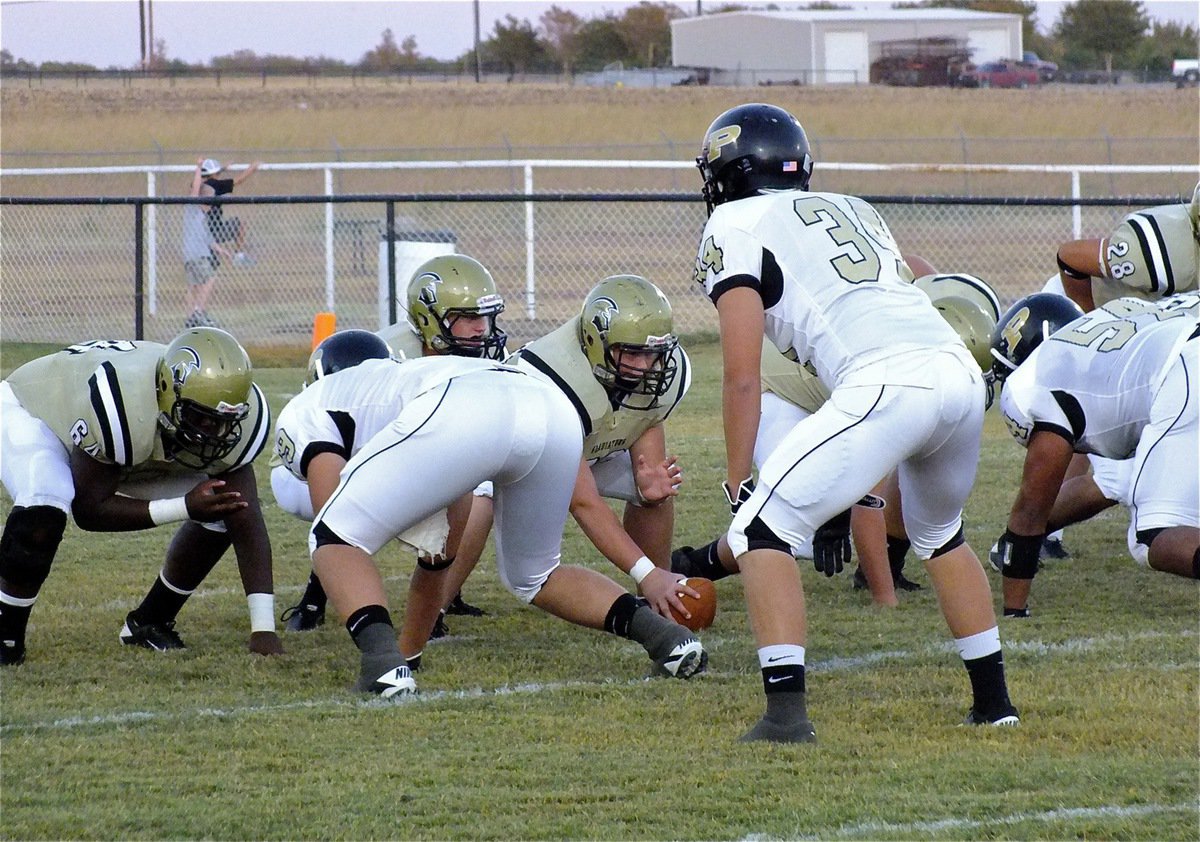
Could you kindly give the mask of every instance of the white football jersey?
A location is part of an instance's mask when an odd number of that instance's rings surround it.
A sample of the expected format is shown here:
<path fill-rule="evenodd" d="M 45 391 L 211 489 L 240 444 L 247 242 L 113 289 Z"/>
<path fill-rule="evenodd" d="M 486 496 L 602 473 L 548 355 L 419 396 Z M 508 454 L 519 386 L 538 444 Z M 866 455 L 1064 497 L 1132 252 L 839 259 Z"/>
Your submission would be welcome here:
<path fill-rule="evenodd" d="M 1189 336 L 1197 329 L 1200 295 L 1191 293 L 1152 303 L 1133 298 L 1117 299 L 1063 327 L 1036 348 L 1026 361 L 1005 380 L 999 406 L 1010 432 L 1025 447 L 1034 430 L 1050 429 L 1073 443 L 1075 451 L 1115 459 L 1131 457 L 1150 416 L 1151 406 L 1169 365 Z"/>
<path fill-rule="evenodd" d="M 859 368 L 908 351 L 963 344 L 953 329 L 940 317 L 924 293 L 912 285 L 899 248 L 882 218 L 871 205 L 857 197 L 794 190 L 768 194 L 719 205 L 707 222 L 696 259 L 695 278 L 714 302 L 727 290 L 741 286 L 753 287 L 761 295 L 765 311 L 765 334 L 780 352 L 802 364 L 809 363 L 825 387 L 831 390 Z"/>
<path fill-rule="evenodd" d="M 394 420 L 406 403 L 431 389 L 452 379 L 482 370 L 507 367 L 494 361 L 452 356 L 431 356 L 399 363 L 392 360 L 372 359 L 317 380 L 294 397 L 280 413 L 275 435 L 275 455 L 290 472 L 300 479 L 306 479 L 308 463 L 321 452 L 334 452 L 349 460 L 373 436 Z"/>

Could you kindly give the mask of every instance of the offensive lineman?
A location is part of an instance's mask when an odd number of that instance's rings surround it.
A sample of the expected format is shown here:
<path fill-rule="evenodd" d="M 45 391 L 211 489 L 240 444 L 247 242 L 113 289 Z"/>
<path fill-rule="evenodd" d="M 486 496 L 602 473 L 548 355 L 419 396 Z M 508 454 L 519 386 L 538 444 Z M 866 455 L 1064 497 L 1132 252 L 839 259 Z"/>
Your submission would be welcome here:
<path fill-rule="evenodd" d="M 368 357 L 376 358 L 394 353 L 401 360 L 442 355 L 504 359 L 507 336 L 495 322 L 505 305 L 489 270 L 470 256 L 454 254 L 434 257 L 417 267 L 409 283 L 406 298 L 409 319 L 378 331 L 373 344 L 364 336 L 335 339 L 337 360 L 322 360 L 322 348 L 315 349 L 309 368 L 309 382 Z M 340 454 L 341 462 L 320 467 L 328 481 L 318 481 L 324 492 L 309 499 L 311 488 L 307 483 L 308 461 L 290 473 L 285 465 L 272 470 L 272 487 L 285 509 L 310 522 L 336 483 L 340 468 L 379 427 L 366 432 L 360 427 L 347 435 L 331 431 L 334 441 L 311 442 L 325 452 Z M 490 502 L 482 495 L 471 505 L 456 510 L 451 532 L 451 545 L 442 559 L 443 549 L 437 547 L 438 561 L 419 566 L 413 581 L 423 577 L 422 570 L 438 571 L 452 566 L 461 539 L 468 542 L 464 559 L 454 570 L 450 612 L 478 616 L 484 612 L 463 601 L 459 589 L 474 565 L 473 549 L 477 543 L 480 553 L 486 540 L 487 519 L 463 535 L 467 509 L 480 507 L 490 521 Z M 288 630 L 309 631 L 324 621 L 326 593 L 314 571 L 298 604 L 288 609 L 283 618 Z M 324 428 L 313 431 L 314 436 L 326 435 Z M 432 620 L 444 631 L 440 616 Z M 292 435 L 303 436 L 307 431 L 292 431 Z"/>
<path fill-rule="evenodd" d="M 560 391 L 516 369 L 494 361 L 453 357 L 431 357 L 397 365 L 393 361 L 370 360 L 320 380 L 295 399 L 336 406 L 338 392 L 360 393 L 352 400 L 363 406 L 362 390 L 373 393 L 368 405 L 391 408 L 394 419 L 364 445 L 341 472 L 341 481 L 315 519 L 309 538 L 314 567 L 362 657 L 357 689 L 387 697 L 416 691 L 410 668 L 398 645 L 386 604 L 382 579 L 371 557 L 379 548 L 473 491 L 481 481 L 494 482 L 497 563 L 502 583 L 519 598 L 569 622 L 636 640 L 646 649 L 658 672 L 684 679 L 704 670 L 708 654 L 685 627 L 659 616 L 604 575 L 586 568 L 560 565 L 561 540 L 581 450 L 581 428 L 573 406 Z M 426 600 L 424 606 L 408 605 L 408 611 L 438 611 L 440 603 Z"/>
<path fill-rule="evenodd" d="M 251 615 L 250 651 L 267 656 L 283 652 L 274 624 L 271 544 L 261 515 L 252 463 L 269 439 L 270 415 L 263 393 L 252 381 L 251 364 L 242 346 L 228 333 L 208 326 L 186 330 L 166 346 L 151 342 L 96 341 L 77 344 L 19 367 L 0 385 L 2 480 L 15 501 L 0 540 L 0 665 L 21 664 L 26 654 L 26 625 L 37 594 L 48 575 L 70 512 L 80 528 L 90 531 L 132 531 L 180 521 L 158 578 L 138 607 L 129 613 L 120 634 L 121 643 L 159 651 L 185 648 L 175 628 L 175 617 L 231 544 L 235 551 Z"/>
<path fill-rule="evenodd" d="M 805 662 L 806 623 L 801 579 L 792 554 L 811 537 L 818 570 L 840 569 L 845 554 L 824 552 L 820 544 L 836 547 L 845 539 L 838 518 L 891 471 L 898 468 L 905 527 L 917 555 L 923 559 L 972 684 L 973 700 L 966 724 L 1016 725 L 1019 714 L 1008 698 L 1000 640 L 987 577 L 963 535 L 962 510 L 975 476 L 986 394 L 980 369 L 952 328 L 936 312 L 925 295 L 903 279 L 901 253 L 879 213 L 858 197 L 806 192 L 813 165 L 808 140 L 799 122 L 782 108 L 748 103 L 721 114 L 706 131 L 698 164 L 710 213 L 698 250 L 694 274 L 718 310 L 723 360 L 723 409 L 727 462 L 726 494 L 734 516 L 727 538 L 740 567 L 767 699 L 765 716 L 741 739 L 786 742 L 816 741 L 806 707 Z M 756 487 L 751 472 L 758 424 L 762 337 L 814 370 L 831 395 L 822 408 L 796 426 L 762 465 Z"/>
<path fill-rule="evenodd" d="M 1003 384 L 1000 407 L 1010 432 L 1027 450 L 1022 480 L 998 553 L 1004 584 L 1005 613 L 1028 617 L 1028 598 L 1037 566 L 1037 553 L 1068 465 L 1074 453 L 1094 454 L 1110 459 L 1132 459 L 1128 492 L 1132 518 L 1128 541 L 1132 556 L 1153 569 L 1200 579 L 1200 480 L 1193 469 L 1200 458 L 1197 442 L 1200 341 L 1200 294 L 1193 292 L 1152 303 L 1133 298 L 1117 299 L 1084 316 L 1067 299 L 1042 292 L 1017 301 L 1001 320 L 993 338 L 994 374 Z"/>

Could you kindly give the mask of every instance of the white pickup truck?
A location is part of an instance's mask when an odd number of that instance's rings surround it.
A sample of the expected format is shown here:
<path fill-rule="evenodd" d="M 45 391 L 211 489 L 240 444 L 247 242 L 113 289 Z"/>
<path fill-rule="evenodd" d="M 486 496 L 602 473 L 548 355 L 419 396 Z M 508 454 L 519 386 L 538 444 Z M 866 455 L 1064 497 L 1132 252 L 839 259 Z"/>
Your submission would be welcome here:
<path fill-rule="evenodd" d="M 1200 83 L 1200 59 L 1175 59 L 1172 66 L 1172 76 L 1177 88 L 1181 88 L 1187 85 L 1195 85 Z"/>

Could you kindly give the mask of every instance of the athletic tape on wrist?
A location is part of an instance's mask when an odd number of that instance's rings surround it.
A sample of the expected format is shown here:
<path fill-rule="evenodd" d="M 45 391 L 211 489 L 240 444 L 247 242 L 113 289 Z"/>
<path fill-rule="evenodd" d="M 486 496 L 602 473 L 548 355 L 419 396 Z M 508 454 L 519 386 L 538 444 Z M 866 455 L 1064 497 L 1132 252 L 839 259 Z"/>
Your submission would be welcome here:
<path fill-rule="evenodd" d="M 271 593 L 253 593 L 246 596 L 249 609 L 251 629 L 252 633 L 257 632 L 275 632 L 275 596 Z"/>
<path fill-rule="evenodd" d="M 636 584 L 640 585 L 647 575 L 655 569 L 655 564 L 643 555 L 635 564 L 629 572 L 629 574 Z"/>
<path fill-rule="evenodd" d="M 151 521 L 156 525 L 189 520 L 190 516 L 188 512 L 185 496 L 175 498 L 155 499 L 148 501 L 148 508 Z"/>

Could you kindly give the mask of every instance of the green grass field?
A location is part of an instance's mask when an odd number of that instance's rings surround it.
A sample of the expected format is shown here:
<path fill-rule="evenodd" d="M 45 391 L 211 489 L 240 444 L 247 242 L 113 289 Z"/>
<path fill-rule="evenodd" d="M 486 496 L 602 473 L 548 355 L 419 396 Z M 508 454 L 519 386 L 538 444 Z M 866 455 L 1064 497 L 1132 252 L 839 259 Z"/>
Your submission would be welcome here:
<path fill-rule="evenodd" d="M 362 700 L 348 690 L 357 673 L 357 651 L 337 624 L 285 637 L 286 657 L 266 660 L 247 654 L 248 615 L 233 561 L 227 557 L 180 614 L 179 629 L 189 649 L 164 655 L 123 648 L 116 634 L 157 573 L 170 531 L 84 535 L 71 526 L 32 618 L 27 664 L 0 673 L 0 837 L 7 839 L 797 839 L 1197 839 L 1198 833 L 1200 642 L 1196 584 L 1136 567 L 1125 552 L 1126 515 L 1116 509 L 1066 534 L 1073 559 L 1049 563 L 1034 585 L 1033 619 L 1003 622 L 1010 687 L 1023 716 L 1019 729 L 958 728 L 969 701 L 967 682 L 930 589 L 902 595 L 899 609 L 879 610 L 843 576 L 828 581 L 802 562 L 809 605 L 810 708 L 822 742 L 816 746 L 740 745 L 735 740 L 761 711 L 761 684 L 738 579 L 720 581 L 718 618 L 703 636 L 711 655 L 710 673 L 692 681 L 642 680 L 648 662 L 637 645 L 568 625 L 520 604 L 499 585 L 490 548 L 464 592 L 489 612 L 487 618 L 451 618 L 453 636 L 427 649 L 418 698 L 396 704 Z M 703 542 L 725 527 L 717 345 L 692 342 L 696 380 L 667 432 L 687 475 L 677 510 L 677 544 Z M 994 413 L 989 415 L 977 486 L 968 508 L 968 539 L 983 553 L 1003 528 L 1023 458 Z M 307 573 L 306 526 L 271 505 L 264 457 L 257 465 L 274 547 L 279 608 L 295 602 Z M 260 368 L 257 376 L 277 411 L 302 381 L 298 368 Z M 414 561 L 388 547 L 380 556 L 397 614 Z M 569 523 L 563 559 L 597 567 L 627 585 Z M 6 371 L 41 349 L 5 347 Z M 906 574 L 927 585 L 920 563 L 910 560 Z"/>

